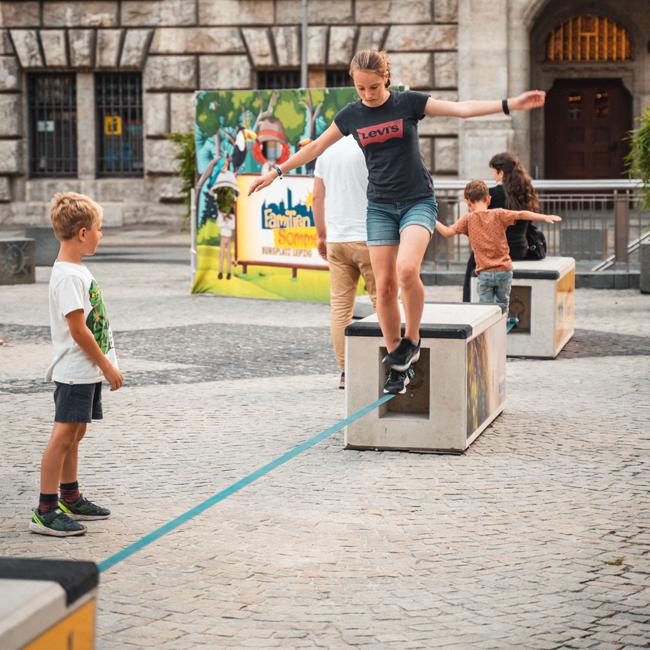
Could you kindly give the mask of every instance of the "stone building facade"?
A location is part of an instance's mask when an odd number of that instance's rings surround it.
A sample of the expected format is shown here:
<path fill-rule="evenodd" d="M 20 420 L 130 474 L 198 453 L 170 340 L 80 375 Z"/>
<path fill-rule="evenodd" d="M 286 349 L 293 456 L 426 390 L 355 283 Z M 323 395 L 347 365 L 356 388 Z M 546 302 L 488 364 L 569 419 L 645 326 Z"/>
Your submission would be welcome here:
<path fill-rule="evenodd" d="M 302 0 L 164 0 L 0 1 L 0 224 L 46 223 L 48 200 L 55 191 L 67 189 L 91 194 L 105 205 L 106 224 L 113 225 L 176 220 L 182 211 L 173 147 L 164 134 L 193 128 L 193 96 L 196 89 L 243 89 L 259 87 L 262 72 L 296 71 L 300 65 Z M 344 71 L 356 49 L 374 47 L 390 52 L 394 81 L 443 99 L 502 98 L 536 86 L 550 91 L 557 79 L 619 79 L 635 114 L 650 103 L 650 15 L 644 0 L 361 0 L 310 0 L 308 38 L 309 86 L 325 86 L 329 71 Z M 536 176 L 544 178 L 549 127 L 543 110 L 534 115 L 500 115 L 463 122 L 449 117 L 421 122 L 421 150 L 434 178 L 488 177 L 487 161 L 494 152 L 509 149 L 516 151 Z M 121 133 L 122 124 L 103 123 L 97 108 L 100 81 L 106 73 L 130 74 L 142 90 L 135 137 L 141 139 L 142 161 L 126 175 L 108 172 L 100 155 L 107 135 Z M 64 176 L 36 170 L 34 141 L 57 129 L 51 120 L 34 118 L 34 91 L 43 75 L 64 75 L 74 87 L 75 163 Z M 630 54 L 622 60 L 547 61 L 548 39 L 553 30 L 580 15 L 605 16 L 627 33 Z"/>

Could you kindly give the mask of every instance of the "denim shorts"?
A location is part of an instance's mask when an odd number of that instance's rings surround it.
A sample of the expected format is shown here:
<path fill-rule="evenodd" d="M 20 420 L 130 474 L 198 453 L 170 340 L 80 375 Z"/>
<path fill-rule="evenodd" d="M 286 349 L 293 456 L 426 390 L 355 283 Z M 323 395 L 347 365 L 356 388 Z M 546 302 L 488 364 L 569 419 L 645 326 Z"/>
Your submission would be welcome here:
<path fill-rule="evenodd" d="M 367 246 L 398 245 L 400 241 L 400 234 L 405 227 L 413 225 L 420 225 L 429 231 L 430 236 L 433 234 L 438 210 L 435 196 L 430 196 L 408 201 L 390 202 L 386 203 L 380 202 L 368 201 L 367 218 Z"/>
<path fill-rule="evenodd" d="M 70 384 L 55 382 L 54 400 L 55 404 L 55 422 L 68 423 L 86 423 L 103 418 L 101 391 L 102 382 L 86 384 Z"/>

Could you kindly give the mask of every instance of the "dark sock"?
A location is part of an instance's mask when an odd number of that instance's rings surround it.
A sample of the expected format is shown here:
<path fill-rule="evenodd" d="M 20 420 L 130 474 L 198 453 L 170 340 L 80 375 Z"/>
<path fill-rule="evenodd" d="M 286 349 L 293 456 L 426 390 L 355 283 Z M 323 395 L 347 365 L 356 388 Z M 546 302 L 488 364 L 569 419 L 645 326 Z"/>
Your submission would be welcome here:
<path fill-rule="evenodd" d="M 61 500 L 67 503 L 73 503 L 79 499 L 81 495 L 79 489 L 78 480 L 70 483 L 60 483 L 60 492 Z"/>
<path fill-rule="evenodd" d="M 45 514 L 54 510 L 58 507 L 57 503 L 58 499 L 58 495 L 56 493 L 52 494 L 40 493 L 39 501 L 39 505 L 38 509 L 41 514 Z"/>

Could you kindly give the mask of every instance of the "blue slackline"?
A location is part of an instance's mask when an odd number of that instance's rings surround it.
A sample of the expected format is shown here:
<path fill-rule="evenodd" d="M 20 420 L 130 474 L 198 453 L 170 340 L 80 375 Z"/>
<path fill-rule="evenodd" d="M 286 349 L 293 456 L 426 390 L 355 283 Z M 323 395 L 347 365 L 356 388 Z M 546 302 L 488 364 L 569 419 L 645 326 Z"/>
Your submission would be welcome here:
<path fill-rule="evenodd" d="M 387 394 L 323 431 L 258 469 L 214 495 L 130 545 L 110 556 L 98 564 L 99 571 L 102 572 L 107 570 L 173 530 L 192 518 L 268 473 L 274 469 L 338 431 L 394 397 L 394 394 Z"/>

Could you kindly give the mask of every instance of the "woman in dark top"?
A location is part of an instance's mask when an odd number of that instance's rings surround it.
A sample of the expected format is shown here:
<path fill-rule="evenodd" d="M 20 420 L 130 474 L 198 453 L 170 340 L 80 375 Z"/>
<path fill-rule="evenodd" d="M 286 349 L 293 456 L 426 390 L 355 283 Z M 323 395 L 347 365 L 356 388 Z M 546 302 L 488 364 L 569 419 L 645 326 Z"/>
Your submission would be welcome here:
<path fill-rule="evenodd" d="M 390 91 L 390 66 L 385 53 L 372 50 L 363 50 L 356 53 L 350 65 L 350 73 L 360 99 L 343 108 L 326 131 L 315 140 L 251 184 L 249 194 L 267 186 L 284 173 L 309 162 L 344 135 L 352 134 L 364 153 L 369 174 L 367 225 L 368 246 L 377 288 L 377 314 L 388 353 L 383 361 L 390 369 L 384 388 L 385 393 L 402 393 L 413 376 L 412 364 L 418 360 L 420 352 L 419 330 L 424 304 L 424 287 L 420 278 L 421 262 L 435 227 L 437 207 L 432 180 L 420 156 L 417 125 L 423 117 L 448 116 L 465 118 L 542 107 L 546 98 L 543 91 L 530 91 L 505 100 L 470 100 L 455 102 L 435 99 L 423 93 L 410 91 L 398 92 Z M 401 318 L 397 289 L 400 288 L 406 324 L 405 337 L 401 339 Z"/>
<path fill-rule="evenodd" d="M 501 208 L 539 212 L 539 200 L 532 185 L 532 181 L 528 173 L 515 155 L 508 152 L 504 152 L 494 155 L 489 162 L 497 185 L 489 190 L 491 199 L 489 206 L 492 209 Z M 525 260 L 528 252 L 527 230 L 530 222 L 524 220 L 520 220 L 506 230 L 506 234 L 510 250 L 510 255 L 513 260 Z M 471 278 L 475 269 L 474 254 L 470 253 L 465 274 L 463 289 L 463 302 L 470 302 L 470 288 Z"/>

